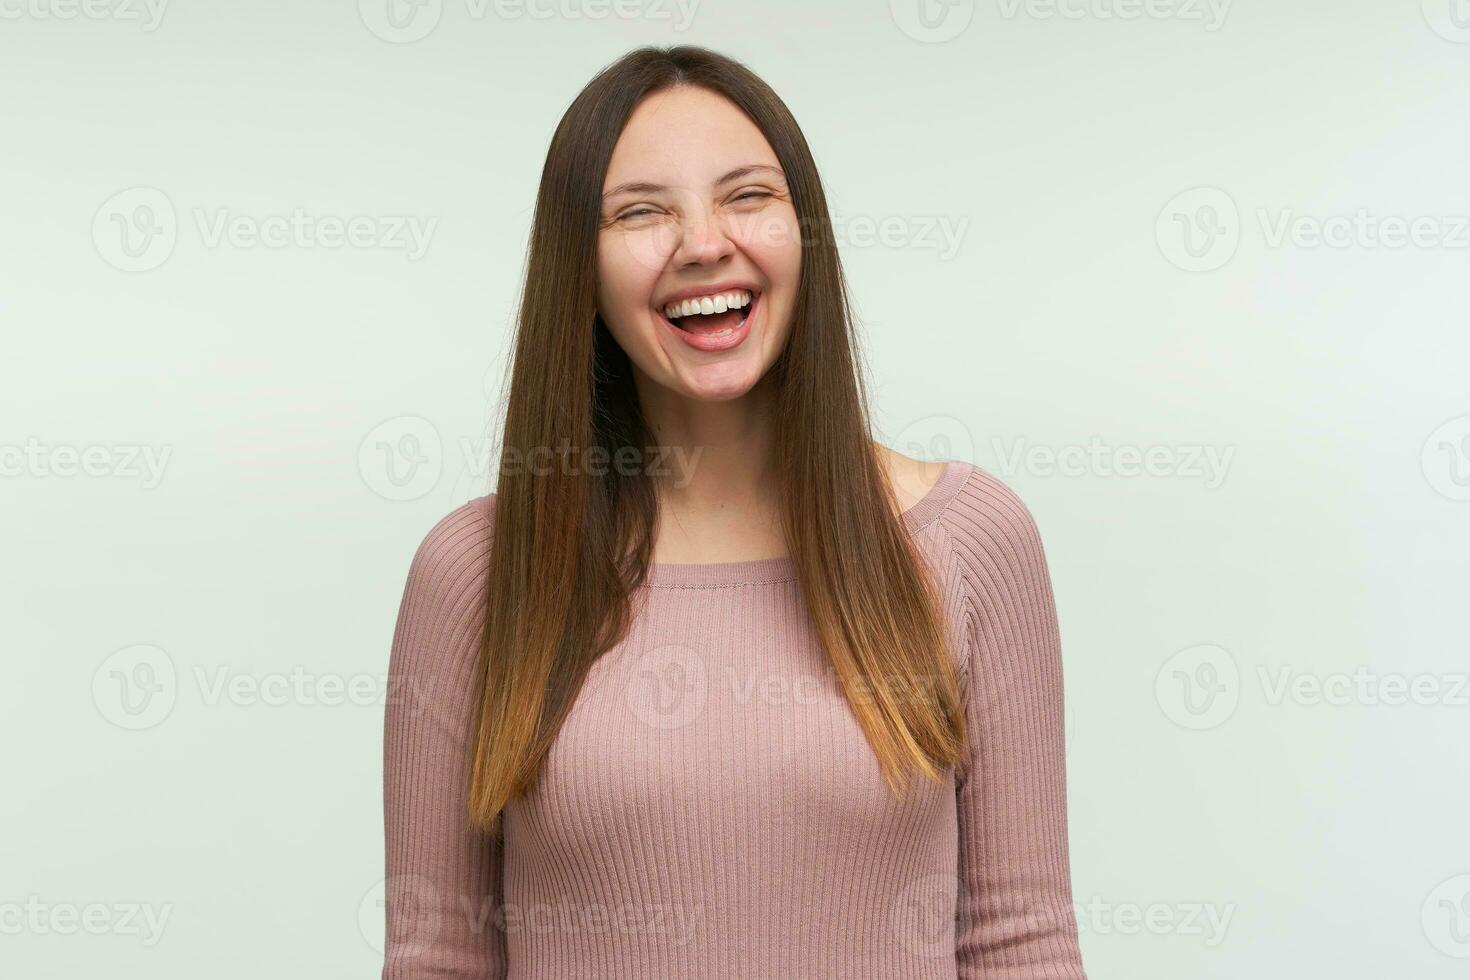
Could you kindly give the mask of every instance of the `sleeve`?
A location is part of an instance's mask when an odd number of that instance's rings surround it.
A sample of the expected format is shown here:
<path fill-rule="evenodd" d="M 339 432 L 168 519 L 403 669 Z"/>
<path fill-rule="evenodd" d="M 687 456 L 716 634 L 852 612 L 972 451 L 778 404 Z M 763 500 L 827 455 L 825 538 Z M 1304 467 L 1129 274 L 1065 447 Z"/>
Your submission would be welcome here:
<path fill-rule="evenodd" d="M 427 534 L 412 559 L 392 641 L 384 730 L 385 936 L 383 980 L 502 980 L 507 976 L 504 932 L 500 929 L 502 832 L 492 837 L 471 828 L 468 818 L 469 731 L 473 714 L 474 678 L 484 619 L 483 603 L 490 532 L 489 521 L 469 502 L 446 516 Z"/>
<path fill-rule="evenodd" d="M 968 617 L 961 671 L 967 729 L 967 755 L 956 772 L 960 864 L 955 938 L 959 980 L 1085 980 L 1071 890 L 1067 831 L 1063 691 L 1058 623 L 1049 573 L 1036 523 L 1014 492 L 984 471 L 976 471 L 976 493 L 964 495 L 952 521 Z"/>

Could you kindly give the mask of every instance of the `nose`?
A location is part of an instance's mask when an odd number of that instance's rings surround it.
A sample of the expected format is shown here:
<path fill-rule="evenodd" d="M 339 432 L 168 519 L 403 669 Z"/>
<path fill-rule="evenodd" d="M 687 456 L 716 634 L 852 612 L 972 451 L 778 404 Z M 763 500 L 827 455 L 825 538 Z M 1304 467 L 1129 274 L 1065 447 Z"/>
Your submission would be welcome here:
<path fill-rule="evenodd" d="M 700 202 L 685 209 L 684 219 L 680 223 L 680 237 L 673 259 L 675 265 L 679 267 L 717 263 L 734 252 L 735 246 L 725 222 L 713 209 Z"/>

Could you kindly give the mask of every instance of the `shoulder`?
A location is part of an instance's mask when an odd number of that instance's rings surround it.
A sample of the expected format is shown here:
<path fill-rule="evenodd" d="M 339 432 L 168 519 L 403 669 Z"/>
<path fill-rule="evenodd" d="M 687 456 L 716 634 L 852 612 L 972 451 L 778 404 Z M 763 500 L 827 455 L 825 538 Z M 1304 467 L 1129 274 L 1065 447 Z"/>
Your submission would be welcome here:
<path fill-rule="evenodd" d="M 439 726 L 441 733 L 460 744 L 479 657 L 483 628 L 491 524 L 487 518 L 486 500 L 478 498 L 458 506 L 438 519 L 420 541 L 410 564 L 391 645 L 389 672 L 393 678 L 394 704 L 401 705 Z"/>
<path fill-rule="evenodd" d="M 411 560 L 405 598 L 443 598 L 446 593 L 461 592 L 471 588 L 483 578 L 491 541 L 493 525 L 494 493 L 464 502 L 439 518 L 421 539 Z"/>
<path fill-rule="evenodd" d="M 972 643 L 979 637 L 1009 636 L 1013 640 L 1041 628 L 1042 622 L 1053 614 L 1053 591 L 1039 528 L 1032 512 L 1013 488 L 985 469 L 968 462 L 958 462 L 964 474 L 942 510 L 925 531 L 926 545 L 938 563 L 946 599 L 963 610 Z"/>
<path fill-rule="evenodd" d="M 1014 558 L 1017 551 L 1030 552 L 1040 548 L 1040 531 L 1033 513 L 1013 488 L 992 473 L 972 463 L 959 462 L 964 477 L 936 521 L 953 544 L 975 557 Z"/>

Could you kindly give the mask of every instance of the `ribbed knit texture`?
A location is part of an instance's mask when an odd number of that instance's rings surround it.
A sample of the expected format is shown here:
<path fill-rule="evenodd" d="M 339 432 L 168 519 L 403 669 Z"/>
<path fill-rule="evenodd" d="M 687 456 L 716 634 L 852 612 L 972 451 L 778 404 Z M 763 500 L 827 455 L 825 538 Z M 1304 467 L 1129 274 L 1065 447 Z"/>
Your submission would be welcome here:
<path fill-rule="evenodd" d="M 467 821 L 468 724 L 491 536 L 492 494 L 466 503 L 435 524 L 413 557 L 393 639 L 384 749 L 387 915 L 384 980 L 593 980 L 597 978 L 815 978 L 1083 980 L 1069 877 L 1060 650 L 1052 588 L 1039 535 L 1029 512 L 1006 485 L 971 463 L 948 462 L 939 481 L 902 519 L 942 583 L 943 609 L 961 673 L 971 752 L 942 785 L 917 778 L 918 793 L 895 799 L 818 643 L 789 557 L 717 564 L 657 564 L 637 596 L 631 634 L 597 661 L 554 744 L 536 792 L 510 803 L 494 839 L 470 830 Z"/>

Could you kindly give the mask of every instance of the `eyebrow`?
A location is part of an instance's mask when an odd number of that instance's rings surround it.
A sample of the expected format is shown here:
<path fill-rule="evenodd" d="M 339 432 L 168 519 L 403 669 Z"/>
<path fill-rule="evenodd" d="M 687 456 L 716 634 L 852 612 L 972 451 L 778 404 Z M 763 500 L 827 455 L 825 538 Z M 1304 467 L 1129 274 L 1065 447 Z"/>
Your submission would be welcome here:
<path fill-rule="evenodd" d="M 713 185 L 717 187 L 753 174 L 765 173 L 784 180 L 784 174 L 779 168 L 766 165 L 753 164 L 737 168 L 720 177 Z M 630 181 L 618 185 L 603 194 L 603 201 L 620 194 L 632 193 L 645 194 L 654 194 L 668 191 L 668 187 L 664 185 L 640 181 Z"/>

